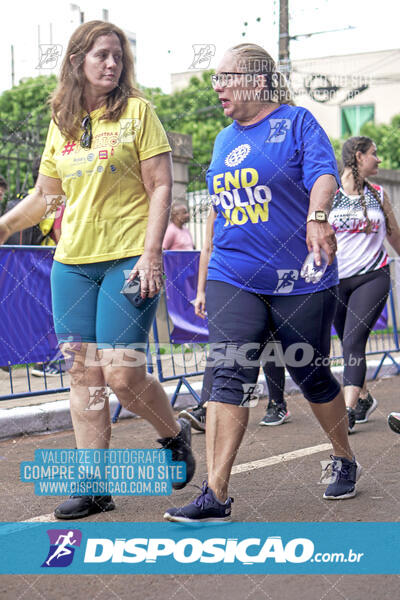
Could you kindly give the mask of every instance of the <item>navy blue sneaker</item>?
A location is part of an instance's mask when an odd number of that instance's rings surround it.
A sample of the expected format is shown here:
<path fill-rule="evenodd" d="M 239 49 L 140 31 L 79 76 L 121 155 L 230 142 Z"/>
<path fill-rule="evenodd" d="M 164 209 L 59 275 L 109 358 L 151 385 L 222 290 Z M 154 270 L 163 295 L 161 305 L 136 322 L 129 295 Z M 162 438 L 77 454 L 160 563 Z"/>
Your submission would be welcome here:
<path fill-rule="evenodd" d="M 162 445 L 164 449 L 168 449 L 172 450 L 172 461 L 182 461 L 186 463 L 186 480 L 183 482 L 174 482 L 172 485 L 173 489 L 178 490 L 182 489 L 192 480 L 195 470 L 195 460 L 191 448 L 191 428 L 190 424 L 187 420 L 178 418 L 177 422 L 181 425 L 181 430 L 177 436 L 158 439 L 157 441 Z"/>
<path fill-rule="evenodd" d="M 323 496 L 324 499 L 335 500 L 346 499 L 354 497 L 356 493 L 355 485 L 361 474 L 362 469 L 358 462 L 354 459 L 351 461 L 343 457 L 336 457 L 331 455 L 332 462 L 326 468 L 326 470 L 331 468 L 332 480 L 325 492 Z"/>
<path fill-rule="evenodd" d="M 201 493 L 192 503 L 180 508 L 170 508 L 164 515 L 164 519 L 175 522 L 226 522 L 231 521 L 231 505 L 234 500 L 230 497 L 223 503 L 219 502 L 211 488 L 208 487 L 207 481 L 204 481 Z"/>

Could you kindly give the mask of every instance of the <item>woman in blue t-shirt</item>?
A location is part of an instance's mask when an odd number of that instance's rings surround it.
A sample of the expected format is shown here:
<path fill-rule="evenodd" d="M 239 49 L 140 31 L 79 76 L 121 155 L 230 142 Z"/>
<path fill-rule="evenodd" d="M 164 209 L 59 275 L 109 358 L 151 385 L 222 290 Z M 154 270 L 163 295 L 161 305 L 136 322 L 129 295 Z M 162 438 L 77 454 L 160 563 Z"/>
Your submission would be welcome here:
<path fill-rule="evenodd" d="M 336 305 L 337 267 L 335 258 L 336 240 L 327 218 L 339 179 L 334 153 L 326 135 L 315 119 L 305 108 L 292 106 L 289 93 L 276 69 L 274 62 L 265 50 L 253 44 L 243 44 L 229 49 L 211 80 L 226 115 L 234 121 L 217 136 L 207 178 L 212 207 L 208 225 L 213 232 L 213 248 L 208 267 L 206 298 L 210 338 L 210 352 L 208 366 L 213 368 L 213 385 L 207 411 L 206 443 L 207 447 L 208 478 L 199 497 L 186 507 L 169 509 L 164 516 L 171 521 L 222 521 L 231 519 L 231 500 L 228 495 L 228 484 L 232 466 L 246 428 L 258 374 L 260 361 L 277 360 L 282 354 L 292 379 L 298 384 L 333 446 L 332 465 L 334 476 L 324 495 L 325 499 L 341 499 L 353 497 L 360 470 L 348 442 L 347 418 L 343 394 L 329 367 L 330 331 Z M 299 274 L 308 252 L 313 251 L 317 264 L 321 259 L 321 249 L 327 253 L 329 266 L 318 284 L 306 282 Z"/>

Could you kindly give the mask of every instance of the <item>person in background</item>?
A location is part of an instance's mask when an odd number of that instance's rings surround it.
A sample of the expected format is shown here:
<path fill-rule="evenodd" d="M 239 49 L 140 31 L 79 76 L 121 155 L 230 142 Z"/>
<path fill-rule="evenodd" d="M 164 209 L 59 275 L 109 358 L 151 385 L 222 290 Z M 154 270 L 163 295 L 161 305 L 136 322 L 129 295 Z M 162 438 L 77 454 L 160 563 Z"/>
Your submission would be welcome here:
<path fill-rule="evenodd" d="M 284 398 L 285 376 L 285 366 L 269 361 L 262 365 L 268 389 L 268 404 L 266 413 L 259 424 L 263 426 L 275 426 L 280 425 L 290 420 L 291 416 Z M 214 224 L 209 218 L 207 222 L 205 240 L 200 255 L 197 290 L 197 294 L 194 303 L 195 314 L 204 320 L 207 316 L 206 309 L 206 287 L 208 266 L 213 247 Z M 195 430 L 204 432 L 206 425 L 206 410 L 212 387 L 212 368 L 206 367 L 203 380 L 200 403 L 196 407 L 184 409 L 179 413 L 179 417 L 188 419 Z"/>
<path fill-rule="evenodd" d="M 2 212 L 4 198 L 7 190 L 8 189 L 8 185 L 4 177 L 0 175 L 0 212 Z M 3 365 L 5 366 L 0 366 L 0 370 L 1 369 L 6 372 L 9 372 L 10 368 L 9 366 Z"/>
<path fill-rule="evenodd" d="M 1 211 L 5 195 L 8 188 L 8 186 L 7 182 L 4 177 L 0 175 L 0 213 Z"/>
<path fill-rule="evenodd" d="M 190 221 L 190 215 L 187 206 L 184 202 L 174 202 L 171 208 L 171 213 L 170 222 L 167 228 L 163 242 L 163 250 L 193 250 L 194 248 L 193 238 L 189 230 L 185 225 Z"/>
<path fill-rule="evenodd" d="M 342 343 L 344 360 L 343 387 L 349 422 L 349 432 L 354 428 L 355 423 L 366 423 L 378 404 L 366 388 L 365 382 L 366 372 L 366 362 L 365 351 L 368 338 L 387 301 L 390 285 L 389 257 L 384 246 L 386 239 L 396 252 L 400 254 L 400 231 L 387 194 L 382 187 L 369 183 L 368 177 L 376 175 L 380 161 L 375 143 L 369 137 L 359 136 L 348 139 L 344 144 L 342 150 L 342 159 L 344 168 L 342 176 L 342 185 L 336 192 L 329 218 L 336 235 L 339 277 L 338 300 L 334 322 L 334 326 Z"/>

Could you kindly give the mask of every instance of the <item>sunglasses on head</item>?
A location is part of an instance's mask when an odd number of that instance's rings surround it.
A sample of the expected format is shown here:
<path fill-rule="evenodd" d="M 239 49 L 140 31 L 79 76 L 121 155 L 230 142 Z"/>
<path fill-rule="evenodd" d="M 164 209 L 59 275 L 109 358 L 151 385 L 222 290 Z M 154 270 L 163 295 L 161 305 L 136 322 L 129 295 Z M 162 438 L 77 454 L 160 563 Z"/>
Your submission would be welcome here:
<path fill-rule="evenodd" d="M 90 115 L 88 115 L 90 114 L 86 115 L 82 121 L 81 125 L 81 129 L 83 129 L 83 133 L 80 139 L 80 144 L 82 148 L 87 149 L 91 148 L 92 140 L 92 127 Z"/>

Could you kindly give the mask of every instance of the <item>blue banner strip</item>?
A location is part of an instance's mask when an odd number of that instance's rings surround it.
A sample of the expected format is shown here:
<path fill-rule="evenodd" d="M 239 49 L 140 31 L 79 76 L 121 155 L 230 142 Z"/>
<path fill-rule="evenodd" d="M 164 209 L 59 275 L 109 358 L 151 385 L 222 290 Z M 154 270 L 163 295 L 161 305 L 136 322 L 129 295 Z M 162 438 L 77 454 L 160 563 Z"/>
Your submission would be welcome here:
<path fill-rule="evenodd" d="M 0 523 L 0 574 L 214 574 L 343 574 L 400 574 L 400 522 L 349 523 L 294 523 L 290 522 L 205 524 L 188 525 L 168 523 L 122 522 L 118 523 L 70 522 L 61 521 L 57 523 Z"/>

